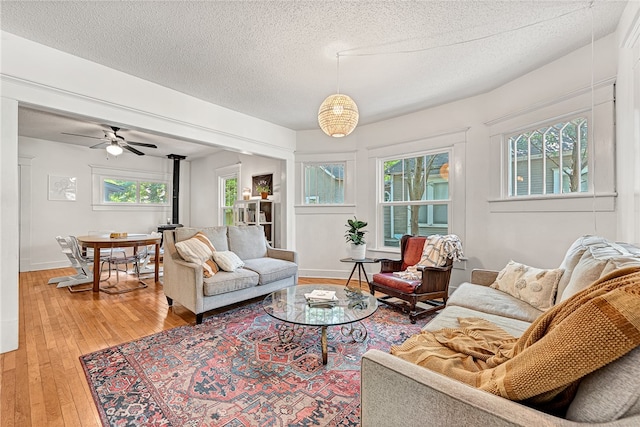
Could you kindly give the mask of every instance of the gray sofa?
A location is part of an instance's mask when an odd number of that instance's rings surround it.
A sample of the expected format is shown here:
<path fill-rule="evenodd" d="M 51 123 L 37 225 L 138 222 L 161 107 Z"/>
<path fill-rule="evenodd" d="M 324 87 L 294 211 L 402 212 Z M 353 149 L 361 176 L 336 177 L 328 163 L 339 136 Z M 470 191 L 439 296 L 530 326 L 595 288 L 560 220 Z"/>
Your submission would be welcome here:
<path fill-rule="evenodd" d="M 369 350 L 364 355 L 361 364 L 361 419 L 363 427 L 436 425 L 441 426 L 566 426 L 592 425 L 613 426 L 640 426 L 640 346 L 623 357 L 585 377 L 580 384 L 578 391 L 568 410 L 565 418 L 559 418 L 469 386 L 379 350 Z M 498 271 L 474 270 L 470 283 L 463 283 L 452 293 L 445 308 L 422 329 L 434 331 L 447 327 L 458 327 L 458 317 L 479 317 L 489 320 L 515 336 L 520 336 L 542 312 L 534 307 L 503 292 L 489 287 L 497 277 Z M 613 243 L 596 236 L 582 236 L 570 247 L 560 267 L 564 272 L 559 282 L 555 303 L 563 301 L 615 269 L 630 266 L 640 266 L 640 249 L 630 245 Z"/>
<path fill-rule="evenodd" d="M 262 226 L 221 226 L 219 227 L 195 228 L 184 227 L 164 232 L 164 257 L 163 262 L 164 274 L 163 287 L 169 306 L 175 301 L 196 314 L 196 323 L 201 324 L 204 312 L 267 294 L 280 289 L 297 284 L 298 272 L 296 251 L 272 248 L 267 243 Z M 207 236 L 217 251 L 232 251 L 244 262 L 245 266 L 234 271 L 219 271 L 211 277 L 205 278 L 202 265 L 185 261 L 177 251 L 175 243 L 191 238 L 199 231 Z"/>

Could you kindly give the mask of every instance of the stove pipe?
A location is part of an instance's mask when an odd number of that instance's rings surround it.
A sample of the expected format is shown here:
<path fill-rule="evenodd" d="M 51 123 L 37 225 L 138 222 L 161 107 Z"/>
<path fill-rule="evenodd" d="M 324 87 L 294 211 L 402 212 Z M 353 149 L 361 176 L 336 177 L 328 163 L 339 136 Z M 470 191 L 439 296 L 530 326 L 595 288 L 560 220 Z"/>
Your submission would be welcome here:
<path fill-rule="evenodd" d="M 171 154 L 167 156 L 167 157 L 173 160 L 173 184 L 172 207 L 172 224 L 179 224 L 179 195 L 180 173 L 180 161 L 186 158 L 186 156 L 179 155 L 175 154 Z"/>

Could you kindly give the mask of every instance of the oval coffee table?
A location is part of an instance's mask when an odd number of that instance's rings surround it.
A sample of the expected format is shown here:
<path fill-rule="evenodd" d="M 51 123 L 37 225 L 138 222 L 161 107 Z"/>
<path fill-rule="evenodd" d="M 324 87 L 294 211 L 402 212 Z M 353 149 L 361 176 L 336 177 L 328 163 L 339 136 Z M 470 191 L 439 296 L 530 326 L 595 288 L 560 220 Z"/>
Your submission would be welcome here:
<path fill-rule="evenodd" d="M 264 310 L 272 317 L 285 323 L 278 326 L 278 334 L 281 342 L 289 342 L 302 333 L 300 326 L 321 327 L 322 364 L 327 364 L 327 327 L 342 325 L 341 332 L 344 336 L 350 337 L 356 342 L 363 342 L 367 336 L 366 328 L 360 321 L 372 315 L 378 307 L 376 298 L 371 294 L 332 285 L 298 285 L 273 292 L 264 299 L 263 304 Z M 304 295 L 310 293 L 314 290 L 322 290 L 335 291 L 337 299 L 334 303 L 317 304 L 309 303 Z"/>

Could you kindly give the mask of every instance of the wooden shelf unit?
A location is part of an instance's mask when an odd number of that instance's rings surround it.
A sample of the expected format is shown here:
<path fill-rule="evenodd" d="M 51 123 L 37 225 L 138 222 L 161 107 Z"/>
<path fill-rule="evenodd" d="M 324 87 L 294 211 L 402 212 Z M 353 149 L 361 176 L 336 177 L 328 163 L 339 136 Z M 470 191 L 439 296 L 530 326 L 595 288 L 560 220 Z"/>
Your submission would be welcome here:
<path fill-rule="evenodd" d="M 264 199 L 252 199 L 250 200 L 237 200 L 234 204 L 234 223 L 237 225 L 247 224 L 245 225 L 259 225 L 263 226 L 266 238 L 269 244 L 274 248 L 275 228 L 275 202 Z"/>

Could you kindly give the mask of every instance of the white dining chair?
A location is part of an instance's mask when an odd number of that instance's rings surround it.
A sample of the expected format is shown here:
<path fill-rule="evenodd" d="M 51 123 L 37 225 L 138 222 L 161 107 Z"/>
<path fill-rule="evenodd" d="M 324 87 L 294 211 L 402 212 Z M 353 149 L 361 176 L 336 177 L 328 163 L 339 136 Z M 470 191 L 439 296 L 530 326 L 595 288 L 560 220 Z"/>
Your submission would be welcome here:
<path fill-rule="evenodd" d="M 72 267 L 76 270 L 77 274 L 72 276 L 64 276 L 51 278 L 47 284 L 57 284 L 57 288 L 67 287 L 70 292 L 79 292 L 91 290 L 91 287 L 86 289 L 74 290 L 73 287 L 93 282 L 92 272 L 90 268 L 93 258 L 89 259 L 82 256 L 78 243 L 74 236 L 66 236 L 68 237 L 57 236 L 56 239 L 61 248 L 63 253 L 68 257 Z"/>
<path fill-rule="evenodd" d="M 140 267 L 140 274 L 149 274 L 155 272 L 154 265 L 150 265 L 150 260 L 156 256 L 163 257 L 164 251 L 162 245 L 160 245 L 160 253 L 156 255 L 155 245 L 150 245 L 146 247 L 148 256 L 144 258 Z M 150 235 L 154 237 L 161 237 L 163 233 L 157 232 L 151 232 Z M 160 267 L 159 273 L 162 274 L 162 267 Z"/>

